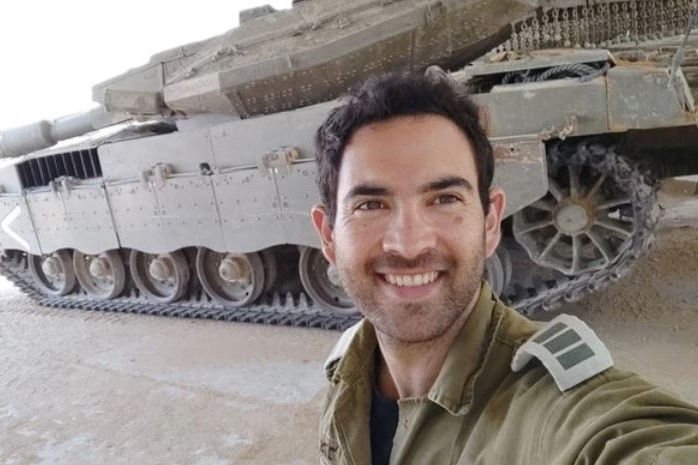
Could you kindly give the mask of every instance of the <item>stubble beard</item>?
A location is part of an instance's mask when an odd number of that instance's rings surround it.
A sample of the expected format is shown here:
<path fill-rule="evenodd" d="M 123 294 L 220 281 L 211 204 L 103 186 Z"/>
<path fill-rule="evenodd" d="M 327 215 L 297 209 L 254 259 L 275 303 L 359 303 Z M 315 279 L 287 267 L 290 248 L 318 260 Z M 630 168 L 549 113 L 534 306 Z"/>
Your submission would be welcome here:
<path fill-rule="evenodd" d="M 439 294 L 427 301 L 410 303 L 385 302 L 387 298 L 379 292 L 381 284 L 376 282 L 376 262 L 383 260 L 392 260 L 388 257 L 379 257 L 370 261 L 363 267 L 352 266 L 351 261 L 344 257 L 341 250 L 337 250 L 337 266 L 341 281 L 348 294 L 353 298 L 358 310 L 374 325 L 377 330 L 399 343 L 421 343 L 435 340 L 442 336 L 457 322 L 463 323 L 462 316 L 480 289 L 484 271 L 484 237 L 483 240 L 470 256 L 460 264 L 454 259 L 431 252 L 415 261 L 428 264 L 430 260 L 440 260 L 447 268 L 439 279 L 443 280 Z"/>

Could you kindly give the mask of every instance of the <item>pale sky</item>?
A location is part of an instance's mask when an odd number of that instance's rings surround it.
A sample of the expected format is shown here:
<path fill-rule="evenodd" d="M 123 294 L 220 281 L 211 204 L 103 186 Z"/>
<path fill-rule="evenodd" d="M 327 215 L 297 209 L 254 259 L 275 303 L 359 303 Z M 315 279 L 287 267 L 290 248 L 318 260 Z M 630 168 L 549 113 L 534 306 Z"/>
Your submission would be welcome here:
<path fill-rule="evenodd" d="M 170 48 L 218 35 L 238 25 L 238 10 L 267 3 L 278 9 L 291 8 L 291 0 L 195 0 L 187 1 L 137 0 L 101 1 L 59 0 L 9 0 L 3 2 L 0 32 L 0 131 L 39 120 L 54 118 L 90 109 L 97 104 L 91 102 L 91 88 L 95 84 L 146 63 L 151 55 Z"/>

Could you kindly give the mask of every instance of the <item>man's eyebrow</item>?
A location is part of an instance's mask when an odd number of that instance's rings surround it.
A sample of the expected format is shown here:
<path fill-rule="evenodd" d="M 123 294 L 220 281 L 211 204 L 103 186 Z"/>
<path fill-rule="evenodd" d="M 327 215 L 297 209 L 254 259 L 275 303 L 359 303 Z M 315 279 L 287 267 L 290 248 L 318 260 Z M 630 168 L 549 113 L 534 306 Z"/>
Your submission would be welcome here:
<path fill-rule="evenodd" d="M 369 184 L 360 184 L 350 189 L 348 193 L 345 195 L 344 199 L 345 203 L 354 197 L 361 196 L 384 196 L 389 194 L 389 190 L 385 187 L 379 185 Z"/>
<path fill-rule="evenodd" d="M 438 179 L 427 184 L 420 188 L 420 193 L 427 193 L 427 192 L 443 190 L 455 187 L 460 187 L 465 189 L 469 191 L 474 191 L 472 184 L 464 178 L 457 176 L 447 176 Z"/>

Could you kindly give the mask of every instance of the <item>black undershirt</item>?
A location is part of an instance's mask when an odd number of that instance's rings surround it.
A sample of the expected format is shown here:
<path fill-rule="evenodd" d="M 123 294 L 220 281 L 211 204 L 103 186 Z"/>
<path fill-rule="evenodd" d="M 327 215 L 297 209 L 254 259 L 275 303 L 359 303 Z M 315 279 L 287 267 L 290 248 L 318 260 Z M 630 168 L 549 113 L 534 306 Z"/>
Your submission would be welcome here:
<path fill-rule="evenodd" d="M 372 458 L 372 465 L 388 465 L 393 444 L 393 439 L 397 428 L 398 420 L 398 406 L 397 401 L 388 398 L 382 395 L 374 385 L 371 408 L 370 425 L 371 454 Z"/>

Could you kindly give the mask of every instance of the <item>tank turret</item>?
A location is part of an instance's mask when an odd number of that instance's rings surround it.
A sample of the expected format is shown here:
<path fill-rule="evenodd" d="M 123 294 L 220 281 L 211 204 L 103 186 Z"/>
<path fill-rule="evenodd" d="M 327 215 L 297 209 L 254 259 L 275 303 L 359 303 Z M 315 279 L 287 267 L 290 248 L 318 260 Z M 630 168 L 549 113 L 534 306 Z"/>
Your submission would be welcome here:
<path fill-rule="evenodd" d="M 221 113 L 243 118 L 289 110 L 334 99 L 370 74 L 396 70 L 422 70 L 431 65 L 447 68 L 461 66 L 489 51 L 510 36 L 512 23 L 533 12 L 535 4 L 526 0 L 466 1 L 403 0 L 399 1 L 365 0 L 347 2 L 343 0 L 309 0 L 294 4 L 293 8 L 276 12 L 269 8 L 260 8 L 249 14 L 242 13 L 242 25 L 219 36 L 166 51 L 153 56 L 147 64 L 95 86 L 92 97 L 109 110 L 149 113 L 170 111 L 189 115 L 200 113 Z"/>

